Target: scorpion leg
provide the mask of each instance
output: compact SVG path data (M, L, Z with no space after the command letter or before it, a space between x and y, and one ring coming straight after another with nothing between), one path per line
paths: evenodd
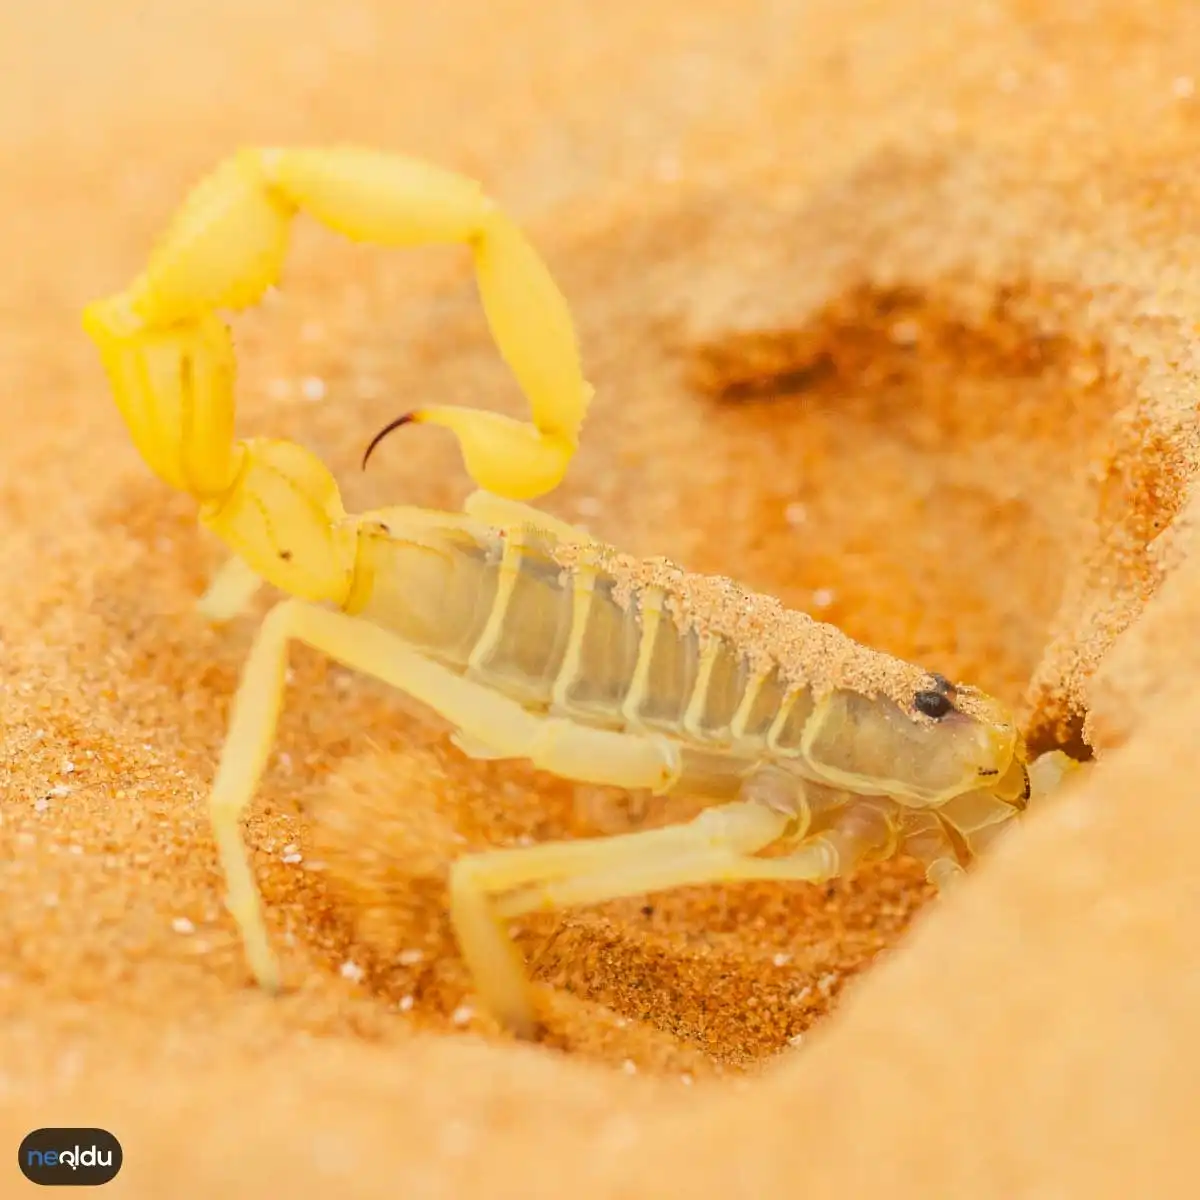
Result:
M652 736L641 737L575 726L565 721L538 717L508 698L475 684L418 655L388 631L362 619L290 598L277 604L264 619L243 669L210 799L210 815L227 888L227 905L239 928L254 978L267 990L277 990L280 978L266 933L261 904L238 823L251 798L273 743L284 687L288 642L299 640L347 666L404 691L457 726L467 736L503 750L506 756L527 758L542 769L581 780L630 788L665 788L675 776L680 764L669 743Z
M264 581L243 559L236 555L229 557L214 576L205 592L197 603L197 608L206 619L215 622L223 622L232 619L245 611Z
M957 852L943 824L934 813L924 810L905 814L901 847L904 853L916 859L924 866L926 879L941 891L951 886L966 874Z
M1030 802L1033 803L1048 794L1055 791L1078 772L1089 770L1091 763L1076 760L1059 749L1042 753L1030 763L1028 768L1030 783Z
M526 974L501 922L531 912L557 910L682 886L757 880L820 882L850 870L872 852L886 852L896 837L881 807L867 800L844 811L833 828L801 842L791 853L767 859L756 854L781 838L797 818L783 806L774 808L758 783L772 789L776 781L750 779L742 790L744 799L707 810L685 825L612 837L485 852L458 859L451 871L452 914L460 945L488 1007L519 1033L529 1036L536 1023Z
M923 863L927 880L942 891L966 874L962 859L972 860L989 851L998 836L1010 829L1022 809L983 790L959 795L936 810L910 811L904 816L902 851ZM1086 765L1056 750L1041 754L1027 765L1031 792L1027 803L1035 803L1058 788ZM965 849L961 854L946 827L952 828Z
M543 911L690 884L737 878L744 863L760 861L741 857L775 841L790 818L755 802L736 802L707 810L686 825L603 838L594 838L488 851L462 856L452 866L450 878L451 915L460 947L485 1006L519 1036L533 1037L537 1024L527 973L501 921L531 911ZM516 889L515 894L497 901L496 897Z

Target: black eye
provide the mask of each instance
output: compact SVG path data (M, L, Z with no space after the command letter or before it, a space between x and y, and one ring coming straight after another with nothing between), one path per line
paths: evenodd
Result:
M915 693L913 699L914 708L919 712L932 719L939 720L953 710L953 705L950 699L940 691L930 690L923 690Z

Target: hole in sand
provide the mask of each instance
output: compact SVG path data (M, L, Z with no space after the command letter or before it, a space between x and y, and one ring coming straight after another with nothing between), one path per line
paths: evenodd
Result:
M729 489L751 499L731 514L721 537L698 548L696 569L739 573L747 582L840 627L862 642L986 688L1018 707L1034 752L1059 746L1078 756L1090 753L1080 734L1083 712L1045 712L1046 692L1030 688L1068 602L1117 542L1140 548L1168 523L1181 502L1177 453L1122 414L1130 397L1107 371L1105 349L1041 331L1025 313L1029 289L1015 287L997 295L982 317L964 320L948 298L915 289L855 289L798 328L743 332L691 346L688 380L709 404L708 489L750 473L763 482L757 489Z

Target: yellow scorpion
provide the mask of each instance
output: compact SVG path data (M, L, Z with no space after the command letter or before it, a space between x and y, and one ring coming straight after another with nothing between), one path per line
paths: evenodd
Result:
M690 823L658 830L464 855L449 870L450 911L456 936L484 1005L516 1034L533 1036L538 1022L527 975L503 923L519 915L690 884L754 879L820 881L899 851L917 857L938 887L954 878L1030 798L1030 770L1014 719L998 700L854 643L839 631L718 577L691 575L664 560L634 560L522 502L550 492L566 473L590 399L568 306L543 263L518 229L471 180L413 159L358 148L242 150L195 186L138 278L123 292L88 306L84 318L136 448L161 480L196 497L202 522L234 552L203 600L210 616L233 615L263 580L287 594L265 617L243 671L209 803L231 911L256 982L274 992L281 982L239 825L272 747L292 639L408 693L453 724L455 745L474 758L518 758L575 781L692 795L712 802ZM234 356L230 332L217 311L253 305L280 277L292 217L302 211L354 240L392 246L465 242L472 252L489 327L531 406L532 424L473 409L427 407L399 419L448 427L457 437L476 490L458 514L403 506L347 515L331 472L303 446L273 439L234 440ZM1072 764L1057 752L1032 763L1036 791L1051 787Z

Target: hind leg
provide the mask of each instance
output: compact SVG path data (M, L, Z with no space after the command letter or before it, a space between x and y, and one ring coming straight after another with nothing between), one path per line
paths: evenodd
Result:
M587 729L529 713L515 702L467 680L418 655L386 629L345 614L290 599L277 604L264 619L242 673L210 800L211 820L228 889L227 906L237 922L253 974L262 986L272 991L279 986L278 968L268 942L260 900L240 831L239 819L252 797L273 744L283 694L289 643L299 640L339 662L397 688L437 712L469 738L487 742L507 757L527 757L534 765L561 776L634 789L666 787L678 771L677 755L663 739Z

